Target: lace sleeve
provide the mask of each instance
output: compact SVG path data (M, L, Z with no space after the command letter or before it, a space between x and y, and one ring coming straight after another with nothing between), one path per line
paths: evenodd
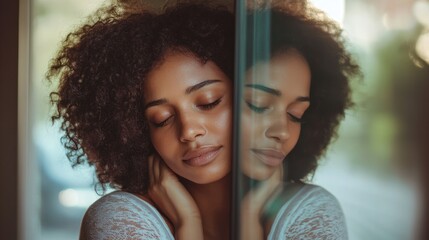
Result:
M308 185L298 192L296 196L292 199L280 210L279 215L276 219L272 227L273 233L272 239L285 239L289 240L306 239L318 239L341 240L348 239L347 234L347 230L344 216L341 208L336 198L326 190L320 187L312 185Z
M168 240L173 238L170 231L157 210L139 198L129 193L123 192L114 192L103 197L94 203L86 212L82 222L80 234L80 240L90 240L113 239L117 240L128 239L146 239L150 240L157 239L164 239Z

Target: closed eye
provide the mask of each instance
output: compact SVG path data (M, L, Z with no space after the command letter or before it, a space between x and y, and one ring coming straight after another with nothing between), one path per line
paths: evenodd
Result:
M262 113L269 109L268 107L259 107L255 105L254 105L251 103L246 101L247 106L253 111L257 113Z
M301 123L303 122L302 118L300 118L290 113L287 113L290 118L293 122Z
M213 102L207 104L203 104L196 106L199 108L203 110L210 110L217 106L222 100L222 98L220 98L218 99Z
M165 126L173 119L174 115L173 115L169 117L163 121L158 123L152 122L152 123L156 128L160 128Z

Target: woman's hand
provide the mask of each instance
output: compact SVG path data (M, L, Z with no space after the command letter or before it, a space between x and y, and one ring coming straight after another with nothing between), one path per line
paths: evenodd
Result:
M149 156L149 166L150 186L148 192L150 198L156 205L158 210L159 210L171 221L174 226L175 230L174 234L176 239L203 239L202 223L199 209L191 195L179 180L175 173L174 173L169 169L158 155Z
M256 188L249 191L246 196L242 199L241 206L241 220L240 224L241 228L241 239L252 240L260 240L264 239L264 232L263 227L261 223L261 216L265 205L270 198L275 192L276 189L281 185L283 176L283 168L279 167L273 174L270 178L264 181Z

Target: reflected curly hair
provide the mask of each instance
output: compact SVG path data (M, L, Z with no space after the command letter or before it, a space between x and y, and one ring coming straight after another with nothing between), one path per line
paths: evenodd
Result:
M337 131L340 121L345 117L345 110L353 105L351 97L350 79L361 74L359 68L345 48L345 42L342 36L342 30L336 23L329 19L320 11L306 4L301 4L294 8L282 7L260 9L250 12L247 17L248 30L247 37L247 69L259 61L268 61L273 57L279 54L287 54L288 50L295 49L307 60L311 73L310 106L302 117L303 122L299 139L295 147L288 155L284 164L288 172L285 176L287 181L303 182L309 179L317 168L319 159L326 151L329 144L337 135ZM254 51L253 47L260 35L257 31L266 31L259 26L264 20L270 24L270 43L269 48L270 54L260 54Z
M147 158L153 151L143 110L143 94L142 83L150 71L161 62L166 51L176 51L193 54L203 62L212 61L220 67L230 79L233 79L234 43L234 19L233 14L221 7L212 7L194 4L180 4L161 13L146 11L127 11L120 5L108 6L98 11L83 25L66 37L58 54L51 62L47 76L48 80L59 79L59 85L56 91L51 93L51 103L57 108L51 120L61 122L61 129L65 132L62 141L67 151L67 156L74 166L86 163L95 166L97 177L104 192L108 184L114 188L137 193L146 193L148 186Z

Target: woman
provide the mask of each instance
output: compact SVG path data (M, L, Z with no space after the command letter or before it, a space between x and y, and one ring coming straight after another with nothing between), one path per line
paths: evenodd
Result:
M252 185L256 180L258 184L244 196L242 202L241 235L243 239L347 239L347 231L343 214L340 205L334 196L321 187L305 183L306 179L315 171L318 159L323 155L336 132L340 121L344 116L346 108L351 106L349 79L359 72L358 67L352 60L350 54L345 50L340 30L333 22L323 17L319 11L304 5L299 12L294 8L282 8L253 10L247 17L248 29L248 49L246 78L244 82L242 124L243 131L241 145L241 169ZM258 24L264 21L270 24L268 52L261 54L253 49Z
M94 166L100 183L121 190L109 194L96 201L87 211L82 222L80 239L229 239L230 214L231 116L234 28L234 19L232 14L225 9L188 4L170 8L161 14L148 11L128 10L120 5L101 9L87 24L67 36L59 53L50 66L49 79L59 78L59 89L50 96L58 110L52 119L62 121L62 128L65 132L64 142L70 160L76 165L86 163Z

